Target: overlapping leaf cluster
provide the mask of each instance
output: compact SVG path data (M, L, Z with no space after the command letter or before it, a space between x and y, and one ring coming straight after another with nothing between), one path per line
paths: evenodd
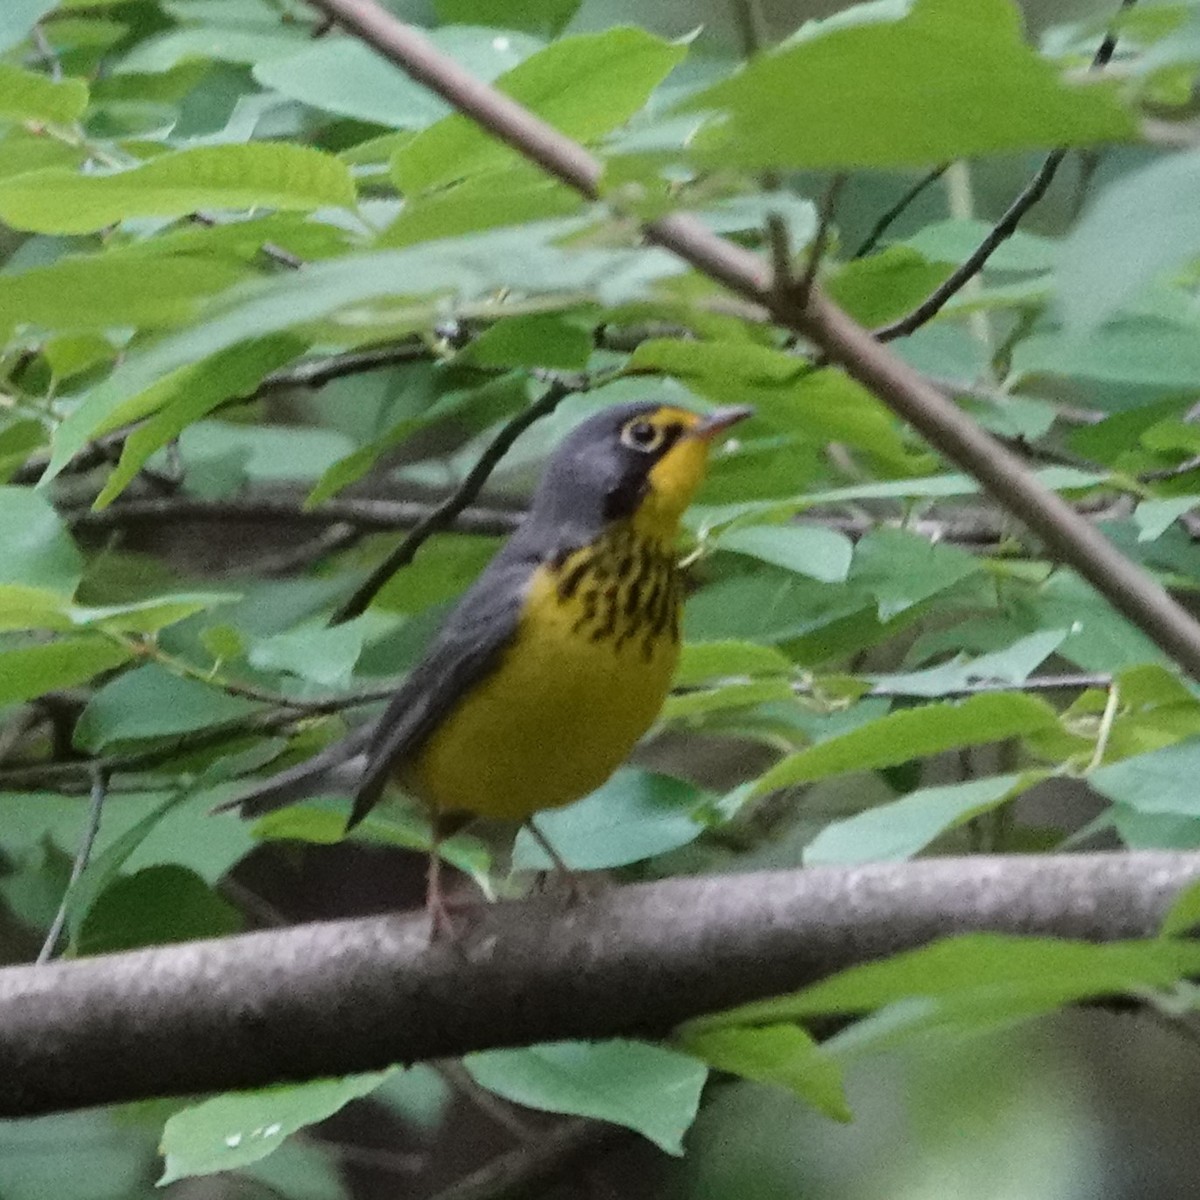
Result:
M441 0L418 14L439 48L603 157L602 204L583 201L295 0L9 0L0 14L0 747L0 897L18 927L43 932L53 920L81 834L90 767L109 776L100 840L65 902L68 952L82 954L233 930L243 918L213 887L259 838L336 840L341 822L319 806L279 813L252 830L204 815L240 774L297 758L336 735L410 665L443 609L498 544L489 533L438 533L353 622L328 621L396 539L340 502L366 494L428 505L455 487L493 431L558 381L576 392L522 436L491 479L489 498L511 513L548 448L585 412L630 397L755 405L757 415L717 464L688 528L697 561L683 664L662 728L726 746L729 771L699 778L667 750L544 824L569 863L645 875L763 860L843 865L949 848L1051 849L1081 832L1014 820L1013 801L1056 777L1085 777L1103 802L1089 831L1138 847L1200 847L1200 694L1148 642L845 374L819 362L637 233L637 221L677 209L764 251L769 214L783 217L798 266L814 241L817 202L833 174L846 176L820 278L834 299L869 327L901 318L973 251L989 223L968 213L969 168L918 199L865 255L855 246L916 174L945 161L998 159L1017 180L1033 151L1072 149L1047 234L1017 233L929 324L895 348L1086 512L1131 556L1188 597L1200 587L1200 560L1187 519L1200 494L1197 158L1183 120L1199 64L1194 5L1178 0L1121 15L1116 78L1086 76L1107 19L1053 31L1032 47L1009 0L866 4L811 25L743 66L717 45L585 20L572 2ZM1104 949L981 938L954 943L685 1031L678 1048L569 1045L477 1056L465 1065L480 1085L525 1104L628 1123L672 1151L695 1111L706 1063L792 1087L834 1116L846 1116L835 1060L905 1036L955 1036L1094 995L1165 988L1197 970L1194 949L1172 942ZM395 1081L373 1076L210 1102L172 1117L165 1140L169 1177L248 1165L294 1130L380 1085L417 1104ZM398 809L363 825L363 838L420 848L428 837L419 819ZM506 887L483 845L464 837L445 854L488 888ZM883 1010L818 1051L802 1021ZM522 836L515 867L545 865ZM332 383L297 387L327 363ZM264 497L281 532L261 531Z

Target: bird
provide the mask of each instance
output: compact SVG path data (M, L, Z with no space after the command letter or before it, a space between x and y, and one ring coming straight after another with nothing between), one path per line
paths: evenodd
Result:
M377 722L221 806L252 817L312 795L345 789L355 796L347 827L352 830L395 783L426 805L434 829L425 902L436 934L451 924L440 881L438 843L464 819L478 817L523 822L559 869L566 869L534 819L537 813L573 802L603 785L653 723L668 693L679 655L683 583L677 548L681 517L705 477L711 445L729 428L753 413L749 407L721 407L704 415L666 402L638 401L606 407L578 424L552 452L522 523L456 604Z

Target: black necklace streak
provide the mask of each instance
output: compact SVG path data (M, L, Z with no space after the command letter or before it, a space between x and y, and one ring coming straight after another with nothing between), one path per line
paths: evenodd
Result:
M611 641L616 654L628 643L639 645L643 659L651 660L656 642L666 635L677 644L680 638L679 616L684 592L675 556L625 527L607 533L591 545L571 555L555 568L558 574L557 595L564 604L578 595L581 611L571 631L598 643Z

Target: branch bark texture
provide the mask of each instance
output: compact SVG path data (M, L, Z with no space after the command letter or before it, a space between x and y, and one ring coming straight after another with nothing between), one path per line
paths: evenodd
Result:
M769 265L754 254L716 235L689 214L674 214L646 224L645 235L740 296L767 309L778 323L804 336L918 430L941 453L975 477L994 496L1194 678L1200 680L1200 626L1159 584L1124 556L1063 501L1040 484L1018 458L814 288L800 296L795 289L774 287ZM373 0L310 0L315 6L504 142L589 198L597 198L602 166L586 149L508 97L475 78L437 50L419 31L401 22Z
M0 1118L159 1096L190 1094L347 1073L481 1049L563 1039L666 1034L683 1019L804 986L839 969L955 933L980 930L1106 940L1153 936L1177 891L1200 875L1200 853L1143 853L945 858L903 863L683 879L619 888L570 908L553 896L480 908L456 943L429 945L426 918L401 914L311 925L80 960L0 970Z

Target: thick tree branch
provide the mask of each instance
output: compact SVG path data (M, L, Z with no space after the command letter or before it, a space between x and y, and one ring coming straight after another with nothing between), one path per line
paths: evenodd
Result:
M866 866L676 879L615 889L571 908L552 896L480 908L460 942L430 945L426 917L395 915L309 925L107 956L0 970L0 1118L164 1095L183 1095L340 1074L483 1049L573 1038L664 1035L685 1018L798 988L843 968L952 934L978 930L1107 941L1152 936L1179 890L1200 875L1200 853L1141 852L1114 854L949 858Z
M1013 455L913 370L814 289L803 306L773 294L769 268L758 256L714 234L689 214L674 214L645 225L645 235L744 298L768 309L779 323L806 337L920 431L933 446L974 477L1194 678L1200 679L1200 625L1146 573L1137 568L1062 500L1042 486ZM506 96L469 75L412 27L405 25L372 0L310 0L315 5L503 141L585 195L595 198L602 165L584 148Z

